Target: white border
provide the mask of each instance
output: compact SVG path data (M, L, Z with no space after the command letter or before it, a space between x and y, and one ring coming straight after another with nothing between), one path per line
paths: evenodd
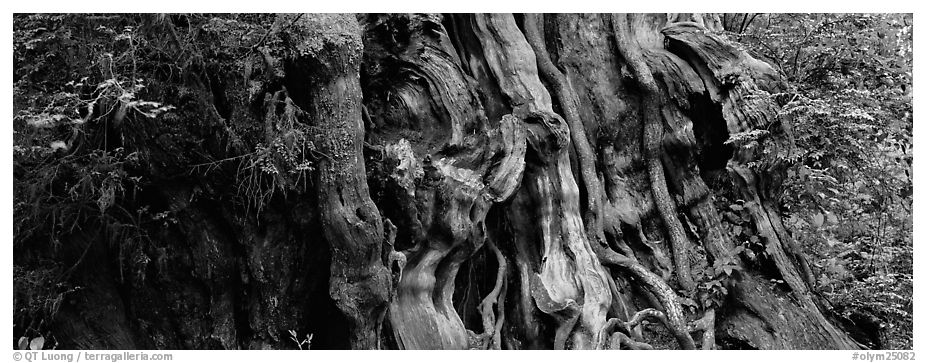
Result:
M177 0L139 1L54 1L12 3L10 14L2 20L9 39L3 62L7 70L12 70L12 13L17 12L328 12L382 12L413 11L444 12L649 12L730 12L914 12L914 19L919 7L910 2L894 1L856 1L824 2L803 0L735 1L729 0L704 3L693 1L601 1L571 0L555 2L516 0L416 1L322 1L318 2L268 1L224 2ZM442 363L466 363L491 361L554 362L662 361L666 360L690 362L704 361L717 362L852 362L852 351L769 351L757 352L713 351L709 352L667 351L648 352L628 351L615 352L601 351L540 352L434 351L367 351L355 352L333 351L143 351L147 353L172 353L175 362L202 362L206 361L261 362L294 361L309 362L350 361L378 362L424 362L438 360ZM2 184L7 192L3 194L4 237L9 241L2 257L9 273L0 288L5 297L1 308L8 345L12 343L12 158L9 154L0 161L7 172L2 174ZM926 300L926 288L914 288L914 348L922 347L924 306L921 302ZM919 145L914 152L914 178L925 174L923 158L926 141L922 125L914 121L914 145ZM914 186L914 241L924 240L923 229L919 224L926 221L923 208L924 198L919 185ZM926 245L914 249L914 285L919 286L924 269L917 266L924 261ZM5 114L12 118L12 73L4 73L6 88ZM3 149L12 150L12 129L3 139ZM923 41L914 39L914 54L924 54ZM915 117L923 110L921 97L914 96ZM914 57L914 74L925 65L921 57ZM11 347L6 354L14 353ZM918 360L926 360L923 354Z

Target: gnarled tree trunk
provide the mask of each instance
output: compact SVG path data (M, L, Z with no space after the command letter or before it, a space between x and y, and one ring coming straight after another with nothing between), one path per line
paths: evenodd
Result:
M263 211L237 214L217 202L189 203L190 186L177 180L160 190L186 219L178 232L191 247L175 243L160 247L188 257L164 260L167 269L195 267L185 276L164 277L178 286L127 284L117 313L152 319L159 313L213 322L211 326L178 321L139 328L122 321L119 329L161 338L106 339L67 308L59 324L75 346L124 347L284 347L286 329L308 329L324 342L345 338L352 349L636 349L673 348L848 349L860 346L826 316L826 306L816 296L808 263L777 214L776 193L786 166L776 156L789 148L789 130L772 95L784 89L779 74L713 31L716 21L709 15L576 14L334 15L280 15L242 60L246 71L224 75L223 87L209 86L209 94L222 94L232 111L204 116L218 131L259 124L268 143L297 131L318 159L309 189L269 201ZM193 296L191 307L142 308L156 289L189 290L171 297ZM761 249L748 252L729 227L735 220L757 235ZM759 131L761 137L746 148L727 143L731 135ZM348 332L325 326L318 316L337 310ZM209 150L216 159L234 155L233 141L222 141L225 151ZM194 340L190 346L178 344L188 336L213 336L216 342ZM327 273L316 271L320 261L330 262ZM239 233L222 232L227 225Z

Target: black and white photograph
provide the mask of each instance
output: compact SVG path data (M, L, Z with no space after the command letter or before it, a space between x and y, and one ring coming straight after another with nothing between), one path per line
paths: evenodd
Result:
M183 360L185 350L289 350L281 361L330 361L305 350L646 350L650 351L707 350L834 351L824 361L916 360L913 329L913 13L822 12L744 13L640 13L636 12L454 13L81 13L12 13L12 247L11 352L15 362ZM623 352L592 356L617 362Z

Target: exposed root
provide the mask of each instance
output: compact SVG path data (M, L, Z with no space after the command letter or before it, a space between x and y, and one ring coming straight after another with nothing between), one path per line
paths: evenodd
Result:
M622 268L656 297L665 310L666 326L678 342L682 349L695 349L695 344L688 331L682 308L675 293L662 278L650 271L639 263L614 251L599 245L593 244L596 254L603 265Z
M667 327L670 327L667 319L665 313L651 308L639 311L635 313L631 320L627 322L627 330L629 331L635 327L640 324L645 320L650 319L654 319L660 322Z
M702 341L701 350L713 350L715 346L715 313L714 309L708 309L701 318L691 323L690 328L692 332L702 331Z
M606 323L601 329L598 334L597 339L596 350L601 350L605 349L608 344L610 340L614 347L613 340L609 338L614 329L616 329L619 325L623 324L620 320L615 318L610 318ZM616 345L619 347L619 344Z
M515 236L515 242L533 250L535 244L542 241L543 251L539 266L534 267L531 272L539 270L537 281L530 281L531 293L540 310L556 319L556 334L554 348L562 349L568 346L580 349L593 347L594 335L605 322L612 300L607 280L611 276L600 266L589 245L598 243L594 236L588 236L582 216L582 192L574 177L568 148L571 143L571 131L559 115L554 113L549 94L539 77L533 49L522 35L513 15L473 15L472 30L479 39L486 64L498 83L499 89L512 113L524 120L530 152L523 181L515 199L523 199L533 207L525 210L508 209L515 228L531 229Z
M623 322L616 318L609 319L599 332L597 342L596 349L600 350L605 349L610 344L611 349L619 349L621 344L625 344L631 349L654 349L649 344L638 342L627 335L632 333L633 329L647 319L653 319L657 320L669 329L673 329L666 316L663 312L650 308L636 312L629 321ZM616 332L617 329L622 330Z
M572 144L575 151L578 165L580 183L584 187L586 196L583 208L583 220L590 246L605 244L605 236L603 224L601 220L604 192L597 174L596 156L587 135L585 126L579 114L579 101L575 91L564 74L553 62L546 47L543 36L544 32L543 19L541 14L524 14L524 34L535 54L539 73L548 83L560 106L565 120L569 127ZM617 293L612 293L614 299L618 301L619 307L625 315L627 310L622 304L621 298ZM605 276L611 285L615 282L609 276ZM601 342L602 337L596 339Z
M619 51L635 77L644 94L643 108L644 128L643 138L644 152L654 200L658 211L666 227L671 244L678 282L684 290L693 291L696 286L690 272L688 257L688 249L689 243L681 223L678 218L674 201L669 193L661 158L664 127L660 112L663 101L652 73L643 58L639 45L634 42L627 14L615 14L612 24Z
M496 320L494 332L492 340L492 349L501 350L501 332L505 322L505 301L507 294L507 278L501 288L499 296L498 309L499 312Z
M397 229L393 223L388 218L384 218L385 245L382 252L384 265L392 271L393 283L395 286L401 279L403 271L407 262L407 259L404 253L395 250L394 245Z
M481 336L483 344L483 349L487 349L490 345L495 349L500 349L500 331L504 318L504 299L503 292L507 284L507 263L505 258L501 252L490 238L487 238L486 245L494 254L498 263L498 271L494 288L481 302L478 307L482 315L484 331ZM498 305L498 317L496 317L493 305Z
M557 327L554 339L554 349L559 350L565 349L565 345L570 333L575 326L581 312L580 306L572 299L566 299L563 303L552 299L538 274L531 275L530 286L531 294L539 310L553 317L557 322Z
M622 344L631 350L653 350L654 348L650 345L646 343L636 341L623 333L619 332L616 332L611 335L610 344L610 350L619 350Z
M564 75L554 64L546 48L543 37L543 22L541 14L524 14L524 33L536 56L538 70L543 77L551 86L562 109L562 114L569 127L573 147L576 152L581 179L586 191L587 199L583 217L589 238L596 238L603 240L603 229L599 219L601 204L602 190L599 179L596 175L595 154L589 143L585 128L580 118L578 110L579 104L576 94Z

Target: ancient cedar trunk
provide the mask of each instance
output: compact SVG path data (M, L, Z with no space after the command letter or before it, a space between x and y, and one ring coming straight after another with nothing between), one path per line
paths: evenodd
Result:
M235 72L211 75L190 88L197 100L181 106L184 114L220 136L214 147L194 146L187 159L172 156L160 139L144 140L150 128L127 133L140 147L162 156L149 173L178 168L203 154L209 160L241 158L273 146L305 160L301 165L281 156L273 165L278 174L268 184L250 164L253 173L260 207L240 209L218 195L239 185L240 179L163 178L150 194L181 214L182 227L156 237L166 243L141 250L147 256L160 248L183 257L164 257L164 266L192 271L163 278L178 285L171 297L187 296L193 304L163 309L142 307L164 286L114 279L112 260L99 269L106 277L78 300L101 299L116 307L113 339L69 309L58 324L73 346L185 348L281 348L289 329L315 332L326 347L424 349L580 349L855 348L859 345L826 316L826 308L814 292L809 264L779 218L775 198L786 164L773 156L789 145L789 130L772 95L785 85L776 72L713 31L716 19L708 15L578 14L406 14L372 15L288 14L275 16L271 27L237 23L234 34L251 41L232 56ZM715 201L738 199L769 257L751 258L724 227L725 206ZM135 326L125 317L151 319L161 313L212 323ZM732 134L767 130L757 147L740 149L726 142ZM112 259L113 250L94 248L94 259ZM132 296L116 297L116 285L123 286ZM670 342L654 346L654 335L666 336ZM642 329L646 319L660 328Z

